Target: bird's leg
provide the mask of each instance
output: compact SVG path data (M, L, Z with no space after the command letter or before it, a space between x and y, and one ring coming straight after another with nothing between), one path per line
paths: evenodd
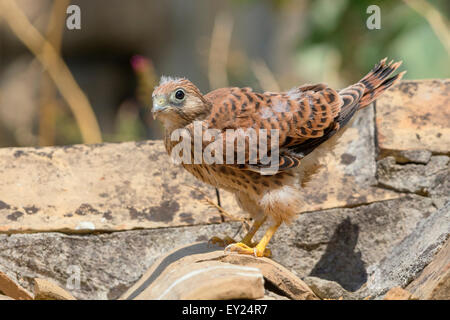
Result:
M263 237L254 249L254 255L258 257L264 256L267 251L270 258L271 254L270 249L266 249L266 247L269 242L281 224L281 222L276 222L276 223L270 226Z
M258 244L253 248L242 242L230 244L225 249L225 251L236 252L241 254L245 254L254 255L258 257L270 257L272 252L268 249L266 247L272 237L278 228L281 224L281 222L277 222L269 227L265 234Z
M241 241L241 243L243 243L249 246L249 247L253 247L257 244L251 241L253 237L265 221L266 221L267 217L265 216L262 217L262 218L255 220L247 234L244 237Z
M255 234L261 226L266 220L265 216L262 217L262 218L255 220L250 229L241 241L241 243L242 243L250 247L254 247L257 243L252 243L252 239ZM221 245L225 247L231 244L236 243L238 242L232 238L226 235L223 239L218 237L212 237L209 241L209 243Z

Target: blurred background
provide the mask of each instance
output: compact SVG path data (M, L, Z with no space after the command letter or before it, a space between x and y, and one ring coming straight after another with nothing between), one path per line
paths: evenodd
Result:
M242 0L226 1L198 0L194 1L180 0L151 1L137 0L0 0L0 147L63 145L81 143L113 142L162 138L161 126L150 117L151 93L161 75L182 76L194 82L203 93L224 86L251 86L256 91L286 90L304 83L326 82L336 88L342 88L361 78L381 59L387 57L404 61L403 68L408 70L405 79L450 78L450 35L449 26L450 0L400 0L396 1L352 0ZM69 30L66 25L67 7L72 4L79 6L81 13L81 30ZM381 29L369 30L365 24L371 13L365 12L370 5L378 5L381 10Z

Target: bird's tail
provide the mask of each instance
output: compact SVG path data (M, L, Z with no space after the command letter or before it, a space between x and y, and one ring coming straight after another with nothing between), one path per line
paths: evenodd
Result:
M359 102L359 109L363 108L367 106L372 102L384 91L396 83L402 78L406 71L401 72L394 76L390 77L393 72L402 64L402 61L397 62L393 63L393 60L386 65L387 58L384 58L364 77L358 83L362 83L365 87L363 94Z
M394 76L390 77L393 72L401 65L402 61L394 63L391 61L388 65L386 62L387 58L383 58L365 77L363 77L359 82L341 90L339 93L343 101L338 120L340 126L342 127L347 124L356 112L356 111L365 107L378 98L380 94L400 80L406 71L404 71Z

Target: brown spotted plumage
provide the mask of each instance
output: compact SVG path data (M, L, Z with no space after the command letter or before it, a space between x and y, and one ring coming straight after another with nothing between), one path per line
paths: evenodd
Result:
M190 81L183 79L162 78L160 85L153 92L154 116L163 122L165 129L165 146L170 155L179 141L172 141L171 136L176 129L182 129L193 137L197 133L204 134L207 129L216 129L214 136L200 141L200 152L210 151L208 146L213 141L223 146L223 154L214 154L215 158L224 161L211 163L194 163L198 149L194 149L194 138L190 153L181 164L187 170L203 182L233 192L240 206L254 218L254 225L241 242L231 244L228 248L233 251L261 256L269 254L265 248L272 235L282 222L288 222L299 210L303 202L301 189L307 186L317 168L318 159L333 147L345 127L357 110L363 108L372 102L385 90L401 79L404 72L391 76L394 71L400 66L401 62L387 64L384 58L362 79L357 83L341 90L335 90L324 84L304 85L285 92L275 93L268 92L262 93L253 92L251 88L221 88L204 95ZM264 143L269 155L276 154L271 148L272 139L276 139L272 132L278 133L278 168L268 174L263 171L269 166L255 149L261 147L260 143ZM262 240L256 245L250 241L267 217L273 222ZM238 153L237 142L233 139L240 136L245 137L246 144L241 157ZM246 134L250 128L257 135L252 138ZM259 138L265 138L264 142L260 142ZM233 163L226 162L233 158Z

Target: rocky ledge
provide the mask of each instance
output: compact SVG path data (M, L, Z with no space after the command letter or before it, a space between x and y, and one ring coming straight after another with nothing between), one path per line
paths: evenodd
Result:
M183 269L177 259L161 268L161 263L179 249L204 243L213 236L243 234L242 223L225 217L205 200L215 200L215 190L202 184L181 169L171 164L160 141L151 141L41 148L0 148L0 299L106 299L122 299L148 279L151 283L132 298L188 298L347 299L450 299L449 250L450 212L450 80L445 80L402 81L387 92L372 106L360 112L341 140L334 154L330 154L327 168L321 168L314 182L317 187L297 219L289 226L282 226L271 243L273 260L223 255L222 251L195 252L184 257ZM206 268L213 268L215 277L204 278L201 291L180 291L173 283L190 272L200 273ZM238 217L242 216L231 195L221 192L222 206ZM225 287L234 289L226 294L219 289Z

